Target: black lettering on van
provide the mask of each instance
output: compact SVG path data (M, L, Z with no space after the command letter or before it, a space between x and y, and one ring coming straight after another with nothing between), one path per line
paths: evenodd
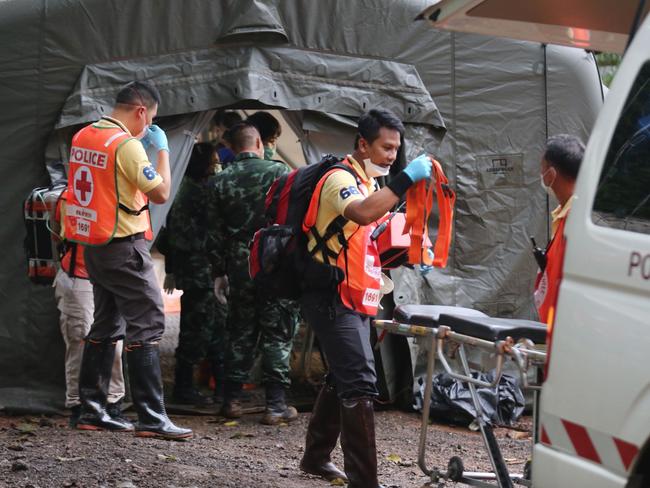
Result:
M628 271L628 276L632 276L633 272L635 268L639 268L639 272L641 277L645 280L650 280L650 254L643 255L640 253L635 251L631 253Z

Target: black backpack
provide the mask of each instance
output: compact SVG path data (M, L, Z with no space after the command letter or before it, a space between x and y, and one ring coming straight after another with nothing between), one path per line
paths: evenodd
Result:
M249 273L259 289L272 297L294 299L298 298L305 289L329 289L336 286L343 278L343 273L338 267L316 262L307 250L307 235L303 232L302 225L316 185L327 172L335 168L347 171L356 176L351 168L332 155L326 155L318 163L299 168L275 180L266 195L265 208L266 226L256 232L250 245ZM340 216L318 241L324 243L341 230L346 221Z

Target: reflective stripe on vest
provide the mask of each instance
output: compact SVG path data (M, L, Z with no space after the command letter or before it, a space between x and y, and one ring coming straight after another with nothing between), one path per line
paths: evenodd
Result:
M546 251L547 264L543 273L538 273L535 287L534 298L535 304L539 314L539 321L549 325L550 320L549 312L550 308L556 304L559 286L562 276L562 268L564 255L565 245L563 245L564 238L564 228L567 217L563 217L560 221L557 229Z
M68 240L86 245L103 245L109 243L116 231L119 215L119 197L117 189L116 158L117 148L132 136L118 128L102 128L90 125L77 132L73 139L70 155L68 190L68 202L66 206L65 227ZM148 212L143 218L149 219Z
M356 228L346 240L338 254L335 265L342 270L345 276L343 280L338 286L338 292L344 306L365 315L372 316L376 315L380 299L381 266L376 243L370 239L370 235L376 227L375 223L365 226L360 226L356 224ZM308 210L303 221L303 231L308 234L315 225L319 207L322 188L327 178L336 171L345 171L341 169L333 169L325 174L318 183L311 198ZM363 184L356 184L362 194L367 197L367 190ZM354 168L345 158L342 163Z
M404 232L409 232L411 241L408 253L408 260L410 264L422 264L439 267L446 267L451 243L454 207L456 198L454 191L449 187L447 179L438 160L432 160L433 173L431 182L422 180L412 185L407 192L407 201L406 220ZM433 195L434 183L435 185L439 216L438 235L434 246L432 259L424 244L425 238L428 234L428 221L433 205Z

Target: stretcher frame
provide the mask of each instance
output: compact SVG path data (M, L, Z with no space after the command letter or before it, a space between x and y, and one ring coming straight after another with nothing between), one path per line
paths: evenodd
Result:
M523 474L510 474L503 458L491 425L483 420L482 412L475 386L492 388L497 386L503 373L503 366L506 359L512 359L520 373L522 389L533 390L533 444L537 439L537 420L539 384L531 384L528 380L528 372L532 366L536 367L544 364L547 353L534 349L535 345L529 338L515 342L510 336L503 340L491 341L457 333L444 324L437 327L402 323L392 320L378 320L373 320L373 325L383 333L391 333L414 338L428 346L426 378L418 452L418 465L424 474L440 487L444 486L444 481L452 481L470 486L486 487L513 488L513 484L532 486L530 479L530 461L526 463ZM460 457L451 457L445 472L435 467L428 468L426 460L426 443L436 354L445 370L452 378L467 382L477 415L476 419L494 472L465 472ZM496 354L496 367L493 381L489 383L472 377L465 346L478 348ZM460 373L452 369L444 353L444 346L447 341L457 346L458 358L462 372Z

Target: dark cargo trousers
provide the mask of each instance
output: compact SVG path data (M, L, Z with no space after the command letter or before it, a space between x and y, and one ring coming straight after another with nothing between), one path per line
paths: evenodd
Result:
M227 348L225 354L226 379L234 383L247 383L257 352L261 354L262 366L262 379L264 384L274 383L290 387L289 368L290 356L297 327L297 314L292 303L288 301L271 300L261 295L247 275L248 271L244 268L246 276L242 274L229 273L230 283L230 295L228 299L227 340Z
M328 362L330 376L327 383L335 383L338 396L342 399L354 399L377 396L375 364L373 352L370 342L370 324L369 318L343 306L338 298L329 292L306 292L301 299L302 314L314 331Z
M223 362L223 353L225 346L225 327L227 312L227 308L217 302L212 288L184 288L181 298L181 307L180 328L176 358L187 363L195 365L206 358L213 362L219 363Z
M155 342L160 340L164 331L164 311L161 293L154 270L153 262L145 240L141 238L115 241L103 246L85 248L86 265L93 287L95 307L94 320L87 338L94 341L115 340L125 338L125 346L136 343ZM121 315L127 325L118 319Z

